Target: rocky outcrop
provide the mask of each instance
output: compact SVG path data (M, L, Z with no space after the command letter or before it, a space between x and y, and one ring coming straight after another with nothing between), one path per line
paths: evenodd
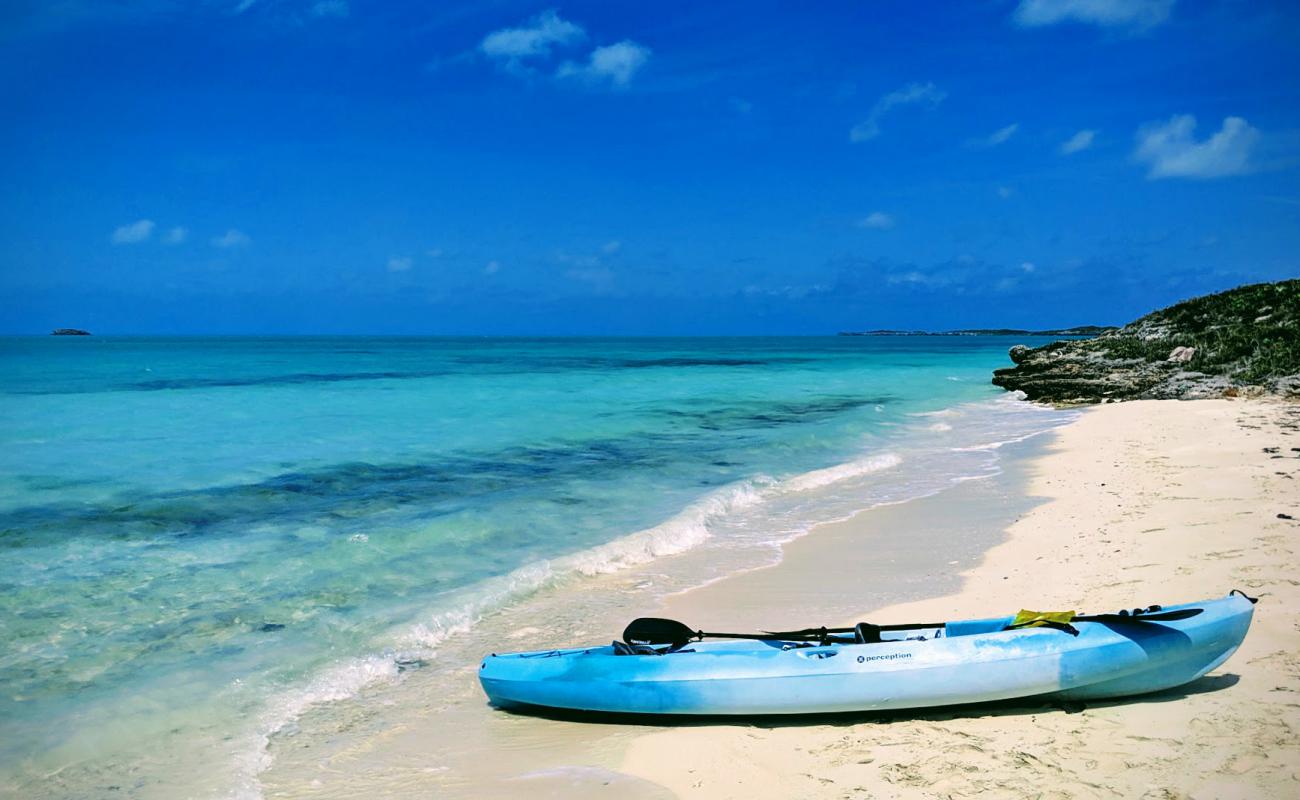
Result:
M1139 398L1194 398L1263 394L1300 395L1300 279L1275 283L1251 285L1187 301L1148 315L1121 328L1089 340L1061 341L1033 349L1018 344L1009 354L1015 366L994 371L993 383L1006 389L1023 391L1030 399L1059 403L1090 403Z
M1011 336L1015 335L1034 336L1056 336L1087 337L1096 336L1116 329L1111 326L1084 325L1071 328L1043 330L1009 329L1005 328L991 329L964 329L943 331L882 329L861 331L841 331L836 335L843 336Z
M91 335L88 331L80 329L70 328L57 328L52 331L50 335L61 336L86 336Z

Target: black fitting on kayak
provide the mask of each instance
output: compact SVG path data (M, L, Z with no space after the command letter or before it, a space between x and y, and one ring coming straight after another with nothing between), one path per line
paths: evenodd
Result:
M881 627L870 623L860 622L855 626L854 631L855 642L858 644L873 644L882 642L881 631Z
M1153 614L1162 611L1162 606L1154 604L1145 608L1135 608L1131 610L1123 609L1117 612L1118 616L1124 617L1131 616L1136 617L1148 614Z
M1229 592L1229 597L1235 595L1239 595L1246 599L1252 604L1256 604L1260 598L1256 597L1251 597L1244 592L1238 589L1234 589Z
M1080 635L1079 630L1069 623L1066 623L1040 619L1018 624L1008 625L1001 630L1006 631L1011 631L1024 630L1036 627L1042 627L1064 632L1076 637Z

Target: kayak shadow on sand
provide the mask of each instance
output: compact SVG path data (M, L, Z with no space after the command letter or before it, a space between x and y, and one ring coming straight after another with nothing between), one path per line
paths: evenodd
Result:
M1052 712L1079 713L1093 708L1173 702L1195 695L1212 693L1230 688L1240 681L1240 676L1233 672L1205 676L1187 684L1156 692L1111 699L1082 702L1057 699L1049 696L1036 696L962 705L911 709L814 714L737 716L665 715L563 710L537 706L515 705L494 709L499 712L574 723L678 728L726 725L768 729L825 725L889 724L910 721L944 721L952 719L1033 715Z

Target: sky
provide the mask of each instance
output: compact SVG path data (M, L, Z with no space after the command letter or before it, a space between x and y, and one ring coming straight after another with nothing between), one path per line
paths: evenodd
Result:
M1300 276L1300 6L1290 3L1201 0L1010 0L775 3L444 2L373 0L7 0L0 11L0 333L39 333L68 325L106 334L804 335L877 328L1045 327L1123 323L1165 304L1245 283Z

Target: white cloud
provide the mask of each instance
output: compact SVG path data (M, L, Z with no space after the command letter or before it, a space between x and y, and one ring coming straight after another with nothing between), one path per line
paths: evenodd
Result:
M907 105L920 105L927 108L934 108L946 98L947 94L932 83L912 83L881 97L872 108L866 119L854 126L850 131L849 139L853 142L861 142L873 139L881 133L879 124L882 117L895 107Z
M1021 0L1013 15L1014 22L1022 27L1038 27L1070 22L1090 24L1106 27L1142 30L1161 24L1169 18L1175 0Z
M1018 131L1019 123L1012 123L994 132L988 136L980 139L972 140L969 144L975 147L993 147L1005 143Z
M608 293L613 287L616 275L608 268L601 265L581 268L573 268L566 271L565 275L568 279L589 285L595 293Z
M168 230L163 237L163 242L172 245L183 243L188 238L189 230L182 226L177 226Z
M345 18L349 16L350 12L350 8L348 0L318 0L310 7L310 15L317 17L324 17Z
M234 9L233 13L237 15L243 13L252 7L258 0L239 0L239 1Z
M251 238L246 234L241 231L232 228L220 236L212 238L210 241L211 245L218 248L227 249L242 247L251 243Z
M150 238L155 227L153 220L142 219L132 223L115 228L111 236L112 244L134 244L146 241Z
M525 26L498 30L485 36L478 48L481 52L509 69L520 69L524 59L549 57L554 47L581 41L586 36L583 27L559 17L555 10L547 10L537 15Z
M1025 261L1020 266L1021 270L1026 273L1031 273L1036 270L1036 266L1033 262Z
M934 286L945 286L953 282L945 275L930 275L917 270L910 270L905 272L891 274L886 277L887 284L908 284Z
M621 241L617 240L611 240L601 247L602 252L608 255L612 255L616 253L621 249L622 245Z
M999 197L1004 200L1008 199L1013 196L1015 192L1013 188L1006 186L999 186L996 191Z
M624 40L615 44L596 48L590 53L587 64L578 65L572 62L566 62L560 66L556 73L558 77L578 77L593 81L603 81L607 80L616 86L626 86L634 75L646 64L652 51L647 47L628 40Z
M490 260L485 266L483 270L484 274L489 275L493 275L500 271L501 266L499 262L495 260Z
M410 270L413 262L412 258L408 257L390 257L387 262L387 270L390 272L404 272Z
M1191 115L1176 115L1165 123L1150 123L1139 129L1134 159L1148 165L1148 178L1154 179L1172 177L1209 178L1241 174L1251 171L1250 154L1259 137L1259 131L1239 117L1226 117L1220 130L1204 141L1195 141L1194 134L1197 120Z
M426 255L432 259L436 259L441 258L444 254L444 250L441 248L432 248L426 251Z
M883 212L877 211L872 213L858 222L858 226L864 228L878 230L886 230L891 229L895 226L896 222L893 216Z
M1061 144L1059 150L1062 155L1070 155L1088 149L1092 146L1096 134L1095 130L1085 129L1077 132L1069 139Z

